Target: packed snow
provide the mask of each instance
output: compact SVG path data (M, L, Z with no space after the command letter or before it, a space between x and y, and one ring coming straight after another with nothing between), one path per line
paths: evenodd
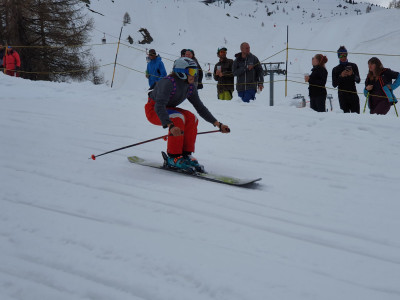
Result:
M231 134L212 133L198 136L195 155L208 171L240 177L263 177L262 181L252 189L239 188L200 180L182 175L132 164L125 158L132 155L162 161L160 152L166 149L166 141L159 140L103 156L93 161L89 156L163 135L166 130L148 123L144 114L148 84L143 73L146 67L145 46L136 43L128 47L121 44L113 87L110 88L113 66L102 67L108 84L35 82L0 74L1 103L0 116L0 204L0 298L6 300L56 299L171 300L343 299L390 300L400 299L400 252L399 227L400 161L398 156L400 120L393 109L385 116L363 114L345 114L338 108L336 90L327 91L334 97L332 111L320 113L293 105L293 96L300 93L307 97L307 86L303 84L302 74L310 71L313 51L289 50L288 97L285 96L284 76L275 76L275 106L269 106L269 82L255 101L248 104L241 102L236 93L232 101L217 101L215 81L204 80L205 86L198 94L218 120L231 126ZM229 58L238 52L241 41L249 42L253 53L262 61L286 47L286 26L289 25L289 48L327 50L329 74L338 61L335 51L343 43L350 52L349 60L358 64L363 82L356 87L361 94L370 53L400 55L398 10L374 9L370 14L330 16L339 1L319 0L326 14L321 20L291 16L293 3L285 6L289 14L280 22L277 14L270 20L259 11L255 17L244 16L244 7L250 12L263 5L249 0L237 1L230 7L207 6L197 1L166 1L121 0L116 2L92 1L92 9L105 15L91 13L97 23L92 42L97 44L105 32L109 44L92 48L100 63L106 65L114 61L123 14L128 10L133 22L123 28L123 39L141 27L147 27L155 40L148 48L155 48L161 55L168 71L182 48L193 48L204 67L217 62L216 49L226 44ZM378 56L386 67L400 72L399 56ZM200 118L199 131L214 130L213 126ZM264 62L285 61L287 53L283 52ZM298 2L312 8L316 3L310 0ZM188 102L181 107L194 111ZM362 110L366 100L360 93Z

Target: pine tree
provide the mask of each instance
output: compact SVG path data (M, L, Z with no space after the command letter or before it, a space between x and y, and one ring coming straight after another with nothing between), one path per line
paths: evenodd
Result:
M83 45L89 40L88 35L94 23L83 14L84 4L81 0L0 0L0 8L7 7L6 13L0 13L0 23L2 27L0 33L7 42L12 45L25 46L21 48L16 48L20 55L22 63L22 76L26 78L45 80L63 80L67 77L82 79L86 78L89 73L87 60L90 56L89 49L84 49Z
M400 8L400 0L392 0L389 5L388 7L391 8Z
M131 19L129 14L126 12L123 18L123 25L126 26L126 24L130 24L131 23Z

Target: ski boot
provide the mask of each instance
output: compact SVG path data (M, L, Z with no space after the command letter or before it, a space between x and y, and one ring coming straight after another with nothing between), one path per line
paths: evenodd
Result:
M187 161L190 166L194 167L197 172L201 173L205 173L205 170L203 165L199 164L198 160L190 154L184 154L183 156Z
M162 153L164 160L164 167L179 170L181 170L187 173L192 174L196 172L196 171L195 167L190 164L188 160L184 157L183 156L173 157L168 156L165 152L162 152Z

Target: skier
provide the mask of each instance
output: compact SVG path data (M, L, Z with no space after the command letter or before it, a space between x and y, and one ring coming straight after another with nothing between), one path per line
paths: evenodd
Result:
M359 72L357 65L348 61L348 54L347 50L343 45L338 49L337 53L339 60L339 65L333 68L332 73L332 84L334 88L338 87L338 94L340 106L344 113L360 113L360 105L359 98L357 94L356 83L360 83L360 79Z
M318 112L326 112L325 104L327 95L326 87L325 87L327 80L328 73L325 67L326 62L328 61L327 57L321 54L316 54L312 59L312 73L309 75L305 75L305 81L309 83L310 107L314 110Z
M380 60L376 57L372 57L368 62L369 72L366 79L364 93L367 97L368 93L369 93L368 101L370 109L370 114L376 114L385 115L389 111L391 106L394 103L398 103L393 93L393 90L400 86L400 73L384 68ZM395 81L392 83L393 79Z
M198 171L203 171L202 167L192 155L195 150L198 120L196 116L189 111L176 107L180 104L187 98L202 118L220 129L222 133L226 133L230 132L229 127L216 120L216 119L205 106L200 99L196 88L194 84L195 78L198 71L196 63L191 58L181 57L174 62L172 74L158 81L153 90L149 94L148 102L145 106L145 110L146 116L150 123L168 128L169 132L167 150L168 155L166 162L168 166L189 171L194 168Z

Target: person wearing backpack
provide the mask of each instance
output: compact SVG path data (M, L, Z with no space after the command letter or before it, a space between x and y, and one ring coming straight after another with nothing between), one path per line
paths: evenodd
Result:
M383 67L382 62L376 57L372 57L368 62L369 71L365 82L365 86L364 93L367 99L371 114L386 115L390 109L393 104L397 103L397 100L393 93L396 88L400 86L400 73L391 70Z
M148 56L149 60L147 65L146 74L146 78L148 78L148 80L150 88L158 81L162 78L166 76L167 74L166 70L161 58L156 52L154 49L150 49L149 52Z
M145 107L146 116L149 122L155 125L161 126L168 130L167 152L168 156L166 163L171 167L181 169L187 171L194 168L198 171L204 170L198 162L192 155L195 150L195 145L197 134L198 118L190 111L177 107L186 99L191 103L201 117L208 122L219 128L222 133L227 133L231 131L228 126L218 121L210 112L200 99L196 88L194 84L196 75L198 71L197 64L192 59L185 57L181 57L174 62L172 74L159 80L153 89L149 94L148 101Z

